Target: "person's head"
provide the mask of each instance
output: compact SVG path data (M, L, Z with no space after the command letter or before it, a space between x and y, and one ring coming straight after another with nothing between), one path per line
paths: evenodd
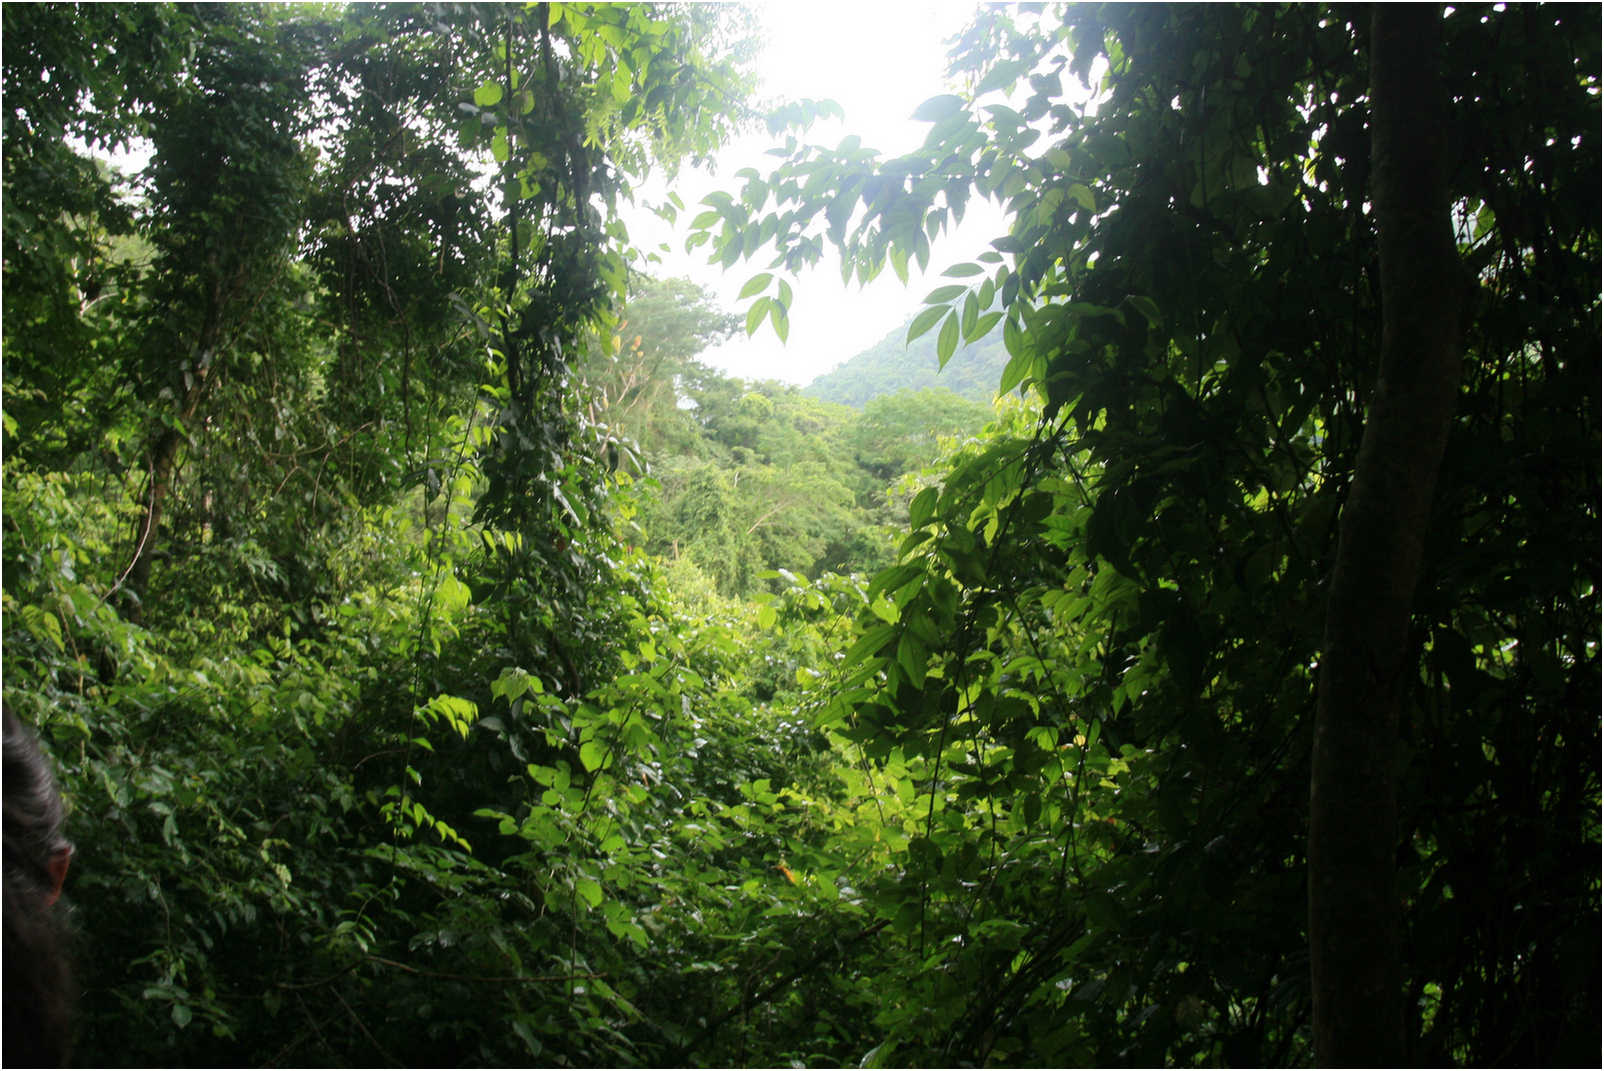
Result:
M51 771L33 735L6 709L0 791L3 796L4 905L4 1011L3 1062L8 1066L59 1066L65 1063L69 1042L70 989L64 932L56 907L73 850L63 834L65 811Z

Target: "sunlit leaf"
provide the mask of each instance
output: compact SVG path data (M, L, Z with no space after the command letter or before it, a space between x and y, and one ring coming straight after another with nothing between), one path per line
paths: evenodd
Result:
M592 879L582 877L575 880L574 888L579 897L591 908L599 907L603 899L603 891L599 883Z
M905 341L910 342L928 332L949 310L944 306L936 306L921 311L914 319L907 333Z
M963 98L953 94L945 94L929 98L918 106L911 117L916 121L925 122L936 122L952 115L962 109L964 103Z
M746 334L750 336L754 335L758 327L762 322L764 317L768 315L772 300L766 296L754 302L748 311L745 324Z
M959 319L956 312L950 312L940 330L937 345L938 364L944 367L955 351L959 340Z

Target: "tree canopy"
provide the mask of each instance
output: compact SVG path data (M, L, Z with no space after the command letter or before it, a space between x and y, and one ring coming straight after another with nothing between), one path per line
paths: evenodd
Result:
M1597 8L1487 5L1365 13L1330 5L988 6L952 45L951 90L919 107L925 143L900 157L808 141L808 102L770 112L775 162L683 213L713 264L756 264L743 316L687 281L647 279L619 214L649 175L704 161L755 113L745 15L716 5L6 5L4 9L4 702L46 745L68 803L79 1063L889 1066L1597 1062L1600 1044L1599 663L1600 26ZM857 411L784 386L726 378L697 355L741 326L788 329L794 273L838 252L849 275L909 274L978 197L1006 207L1011 230L946 272L906 331L942 366L960 349L1000 351L992 408L929 389L885 394ZM107 163L130 146L149 153L133 176Z

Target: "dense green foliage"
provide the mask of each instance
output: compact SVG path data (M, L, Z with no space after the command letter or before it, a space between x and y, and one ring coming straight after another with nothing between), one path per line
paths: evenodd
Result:
M46 743L69 804L81 1063L188 1065L842 1065L1302 1064L1312 1061L1305 886L1310 740L1326 593L1381 343L1368 168L1367 28L1324 6L987 8L956 46L957 92L922 105L926 144L894 160L788 133L774 172L707 199L693 237L726 266L768 256L746 324L786 325L792 271L836 245L859 276L907 269L976 195L1009 207L1013 228L932 294L907 333L934 338L936 365L1002 343L997 409L927 389L865 398L861 410L706 369L697 352L741 326L690 284L640 277L616 206L652 168L705 157L747 116L741 23L715 7L398 5L4 7L4 700ZM1599 12L1594 8L1484 7L1447 14L1445 84L1463 152L1450 177L1460 255L1480 286L1409 639L1397 840L1410 1058L1423 1063L1592 1064L1599 1044ZM145 138L151 163L129 180L95 160Z
M900 390L942 388L974 401L987 402L995 395L999 379L1009 357L1000 337L989 336L956 350L944 365L937 360L937 337L926 335L908 341L911 319L869 348L813 380L804 390L809 396L862 408L871 399Z
M913 331L938 329L938 357L999 328L1011 356L1001 389L1027 384L1045 403L1039 424L962 454L942 485L914 500L901 564L879 576L825 722L872 757L906 762L928 817L908 856L908 923L928 959L889 1035L907 1061L1284 1062L1308 1059L1304 839L1314 682L1339 511L1352 474L1380 347L1374 224L1367 207L1366 27L1324 7L1081 7L1039 16L994 9L964 34L954 62L975 90L926 102L927 143L901 159L789 142L787 163L700 219L717 257L752 252L743 235L779 236L772 270L805 265L833 242L863 276L928 258L929 241L978 194L1012 209L1014 230L931 295ZM1409 1057L1424 1062L1593 1062L1599 1053L1598 1001L1598 200L1599 53L1596 10L1457 7L1444 20L1447 107L1460 150L1449 180L1462 257L1481 285L1466 340L1467 367L1430 525L1406 664L1397 896L1405 903ZM1071 104L1065 85L1106 69L1095 108Z

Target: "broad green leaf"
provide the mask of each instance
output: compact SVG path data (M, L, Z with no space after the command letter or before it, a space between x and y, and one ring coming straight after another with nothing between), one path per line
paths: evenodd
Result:
M993 311L980 317L971 330L966 333L964 340L966 344L973 343L986 336L1003 316L1001 311Z
M1011 315L1004 324L1004 344L1009 354L1016 359L1023 357L1025 350L1025 338L1024 333ZM1003 388L1005 393L1010 388Z
M998 394L1007 394L1021 383L1029 369L1031 363L1028 353L1020 352L1010 357L1001 378L998 389Z
M905 342L910 342L928 332L948 311L945 306L935 306L924 310L916 317L910 326Z
M907 286L909 280L908 261L908 253L900 246L893 246L889 251L889 257L894 271L900 282Z
M889 625L895 625L899 619L899 609L893 601L882 595L873 600L869 605L870 610L875 616Z
M945 304L966 293L968 288L960 284L952 284L939 287L928 294L924 299L924 303L928 305Z
M843 233L858 203L858 187L860 183L847 184L826 208L825 215L832 234L839 236Z
M895 633L894 628L887 623L875 626L864 633L845 654L844 661L848 667L859 664L868 657L878 655Z
M483 108L491 107L499 103L503 98L504 92L502 86L496 81L487 81L476 89L473 96L475 104Z
M1142 295L1128 295L1126 301L1146 318L1151 326L1156 328L1162 326L1162 314L1157 304L1149 297Z
M909 527L916 529L921 527L929 520L933 513L936 505L939 492L938 488L932 486L924 488L914 497L909 506Z
M758 299L749 309L746 318L746 332L749 337L755 334L764 317L768 315L772 300L766 296Z
M963 98L953 94L943 94L928 99L919 105L911 117L916 121L933 123L951 116L963 107Z
M988 278L982 282L978 295L979 304L982 309L989 309L993 303L995 296L995 284L993 280Z
M455 575L447 573L442 579L437 590L437 595L441 609L452 613L459 612L468 606L471 598L471 592L467 585L457 579Z
M592 879L582 877L575 880L574 888L579 897L591 908L599 907L603 899L603 891L599 883Z
M738 300L744 300L764 291L770 284L773 278L772 274L765 272L754 276L744 285L738 295Z
M897 653L897 661L907 675L909 682L916 687L922 685L926 676L928 653L918 639L909 631L905 631L899 641Z
M975 89L976 96L1010 87L1028 70L1029 62L1024 60L1014 60L998 63L988 72Z
M873 578L867 590L867 596L871 599L880 592L893 591L924 572L925 566L920 562L907 562L882 571Z
M959 340L959 319L956 311L950 313L943 324L938 337L937 347L938 365L944 367L955 351Z

